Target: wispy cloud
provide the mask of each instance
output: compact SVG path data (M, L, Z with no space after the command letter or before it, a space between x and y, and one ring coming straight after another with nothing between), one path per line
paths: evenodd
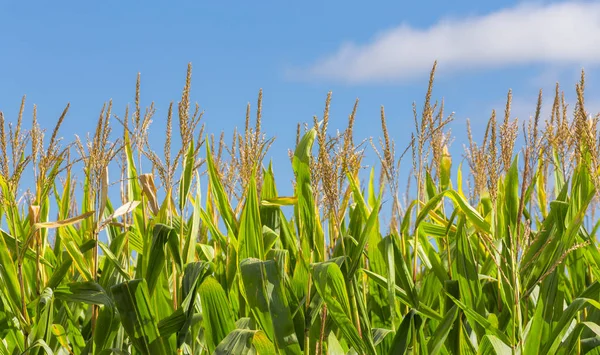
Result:
M429 71L434 60L438 60L445 70L484 69L538 63L566 65L575 64L579 65L600 63L600 3L576 2L537 4L527 3L481 16L461 18L445 19L426 29L419 29L403 24L376 36L368 43L363 44L347 43L342 45L338 51L316 61L307 68L299 69L294 73L306 78L323 78L354 83L381 81L397 81L420 75Z

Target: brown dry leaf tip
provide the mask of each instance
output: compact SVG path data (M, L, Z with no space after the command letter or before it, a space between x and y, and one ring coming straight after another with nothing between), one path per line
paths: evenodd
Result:
M563 120L563 124L565 131L565 136L568 138L563 145L563 151L566 153L562 157L562 163L564 174L570 174L577 160L577 156L576 151L579 140L577 133L577 122L574 118L569 122L568 113L569 106L566 102L565 96L563 91L561 100L562 102Z
M41 139L40 137L41 133L37 121L37 106L35 103L33 106L32 125L30 133L31 135L31 152L33 164L34 172L36 169L36 164L40 147Z
M194 158L196 162L195 167L194 165L194 170L198 169L205 163L205 159L199 157L201 148L203 147L205 142L203 136L204 138L204 134L205 126L203 123L200 127L199 131L196 138L196 142L194 153Z
M346 180L345 175L348 173L355 175L358 170L357 161L360 159L357 154L353 139L353 128L359 100L356 99L353 109L348 118L348 125L344 131L343 140L343 145L341 153L340 172L340 176L338 189L342 192Z
M10 149L12 156L12 163L13 169L15 168L15 164L14 157L15 154L13 149L12 149L14 146L14 141L13 137L14 135L12 127L12 123L9 123L8 126L8 141L10 145Z
M357 98L353 107L352 113L349 116L348 122L348 126L346 131L348 135L348 139L353 145L353 129L357 111L359 103L359 99Z
M466 150L466 157L471 173L472 178L474 182L475 187L474 191L480 191L481 183L481 176L480 172L481 166L476 163L480 160L480 148L478 148L477 144L473 139L471 127L469 118L466 122L467 129L468 147ZM473 194L471 197L474 198Z
M541 88L539 92L538 98L535 115L534 117L533 136L532 135L534 147L536 150L538 145L539 145L538 138L539 120L540 122L542 104L543 92Z
M379 187L380 185L383 189L385 185L385 180L387 167L384 164L385 161L374 142L372 137L369 137L369 142L372 148L381 164L381 168L379 178ZM384 145L380 137L379 139L380 141L380 145Z
M9 166L7 146L7 139L5 131L5 121L3 112L0 111L0 143L1 157L2 159L0 163L0 167L1 171L5 180L8 180L9 176Z
M593 119L585 109L584 98L584 73L582 72L581 82L577 86L577 92L578 100L574 119L575 123L575 130L577 134L577 153L579 162L584 162L596 187L600 187L600 177L598 177L598 171L600 167L599 157L597 127L597 119ZM589 164L587 161L589 158Z
M172 125L172 121L173 101L169 105L167 117L166 128L166 137L163 151L164 153L166 168L170 171L171 165L171 157ZM169 186L171 185L166 185Z
M129 104L127 104L125 108L125 112L123 121L121 122L123 126L123 141L125 141L125 139L126 135L130 134L129 127Z
M154 178L152 174L141 174L138 178L143 192L148 199L148 203L154 215L158 214L160 208L156 194L157 190L156 186L154 182Z
M262 104L263 92L261 88L259 91L257 103L256 123L255 124L255 144L258 144L260 138L261 132L262 107Z
M191 87L192 67L191 63L188 63L186 81L183 89L181 101L179 103L178 107L180 132L181 136L182 143L185 147L189 143L188 138L189 134L187 133L189 129L188 124L190 105L190 91Z
M141 117L140 97L141 81L141 73L138 72L137 77L136 83L135 98L135 111L133 119L136 131L137 130L139 130Z
M56 146L60 138L58 138L58 133L62 125L70 107L70 103L68 103L63 111L56 124L52 132L48 147L46 154L48 156L52 155L54 153L52 152L56 152L57 146Z
M154 102L152 102L150 106L146 108L145 113L143 117L140 122L139 126L134 133L133 141L135 146L138 150L138 157L143 154L144 146L148 146L149 136L148 138L149 130L150 126L152 122L152 118L155 113ZM139 161L141 171L141 160L140 163Z
M234 160L238 158L236 158L237 150L237 145L236 141L238 137L237 128L238 127L234 127L234 131L232 139L231 150L230 154L232 159Z
M110 133L111 130L110 125L110 119L112 111L112 99L111 99L108 106L104 119L103 128L101 134L101 147L103 148L107 146Z
M238 135L237 131L237 127L235 127L232 139L231 147L230 149L226 147L230 157L228 164L227 169L226 187L228 196L231 198L235 191L235 187L237 180L239 176L237 173L239 165L239 161L237 157L238 148L237 144Z
M13 147L17 147L18 145L18 141L16 140L20 140L21 134L22 123L24 112L26 98L25 94L22 98L22 99L18 115L17 125L16 125L14 138L15 140L13 143Z
M20 161L25 151L30 135L24 134L22 132L22 124L26 99L25 94L22 98L18 116L17 124L13 132L12 125L13 124L9 124L9 139L11 147L12 158L13 172L13 179L19 180L20 176L20 172L25 166L18 167L24 163Z
M540 90L538 96L535 115L532 122L531 118L527 124L527 128L525 129L525 161L527 174L523 176L523 185L527 185L530 184L533 177L533 172L535 172L539 155L540 144L538 135L539 127L539 121L541 116L542 98L542 90Z
M542 149L543 157L548 162L552 161L552 153L553 149L558 149L558 143L557 139L558 131L560 124L559 114L560 110L560 90L559 83L556 83L555 87L555 91L554 98L551 110L550 120L546 119L545 122L545 126L543 134L545 141L544 145L539 149Z
M507 101L505 109L505 113L503 122L500 128L500 148L502 160L502 167L503 171L507 171L511 165L514 147L518 132L518 120L516 119L511 122L510 118L512 98L512 92L510 89L507 96Z
M246 106L245 124L244 135L245 133L244 140L247 141L250 133L250 122L251 106L249 102L248 102Z
M326 137L328 125L329 117L329 112L331 97L331 90L327 95L324 112L323 119L320 126L316 116L314 118L314 123L317 130L317 139L319 146L319 153L318 158L319 164L325 164L324 160L326 159Z
M217 159L221 164L222 161L222 157L223 151L225 147L224 136L224 131L222 131L220 135L219 142L219 146L218 150Z
M312 156L310 160L311 183L314 188L313 194L316 202L318 200L321 193L321 184L320 184L322 172L321 152L321 148L319 145L319 151L317 154L316 159ZM320 135L319 124L317 116L313 116L313 125L316 132L316 136L317 144L320 144L319 137Z
M411 142L410 144L412 156L412 174L415 178L417 175L417 163L416 138L414 133L411 133Z
M437 65L437 61L435 61L433 66L430 72L428 87L426 94L425 101L423 109L423 113L424 117L430 116L429 117L430 120L431 116L431 98L433 87L435 75L435 73ZM422 125L429 123L428 121L424 119L422 123Z
M430 122L428 126L428 138L432 156L431 163L431 167L428 169L435 172L434 179L439 180L443 146L444 146L445 142L445 138L444 133L442 129L438 129L438 125L442 123L443 119L444 107L444 101L443 98L434 119L433 114L430 118Z
M121 180L120 178L121 188L121 193L120 191L121 198L121 202L124 203L130 200L127 198L128 192L125 188L125 181L127 174L127 156L126 149L122 149L120 156L120 162L119 164L120 168L120 172ZM116 120L121 123L123 128L122 139L123 144L129 141L130 143L129 137L131 137L131 133L129 130L129 104L127 104L125 108L125 113L122 121L119 117L115 116Z
M384 164L388 173L388 180L393 180L394 174L393 168L394 166L392 153L391 148L391 142L388 131L387 126L385 115L384 107L382 105L380 110L381 118L381 123L384 140L383 145Z
M215 166L216 172L220 180L225 184L224 178L227 167L226 163L222 159L223 141L224 133L222 132L220 136L219 143L215 145L215 138L214 134L211 134L210 137L211 155L213 159Z
M253 151L258 154L254 154L253 157L252 171L255 171L257 188L258 188L258 195L260 196L262 184L262 174L261 163L264 157L266 151L262 151L267 143L270 147L270 143L265 142L265 138L261 131L262 109L263 92L260 88L257 101L257 109L255 127L254 137L252 147Z
M240 153L242 153L241 160L241 172L242 183L244 187L247 181L249 181L249 176L247 171L247 167L250 166L250 156L251 150L249 146L249 142L251 134L250 121L250 114L251 110L250 103L248 103L246 109L245 127L244 134L244 139L239 142ZM245 187L243 189L245 192Z
M474 140L472 134L470 122L471 121L467 120L467 131L469 146L466 152L466 156L471 172L474 184L473 189L473 195L471 196L473 199L480 195L488 185L488 176L489 164L487 155L489 147L488 139L490 138L490 131L496 132L491 123L495 122L495 111L492 115L494 119L490 119L487 124L481 148Z
M497 132L496 111L492 110L492 115L487 125L490 127L490 141L488 145L487 159L486 163L488 179L488 188L493 207L496 208L497 194L497 190L499 175L499 168L497 148Z
M94 148L100 146L102 139L103 126L104 120L104 116L106 109L106 103L104 103L99 116L94 133L94 136L92 145L92 149L91 153L95 155L96 152Z
M387 123L383 106L381 106L380 112L381 128L382 126L383 139L379 138L379 143L383 154L382 155L371 141L371 145L373 148L381 163L381 170L379 180L379 184L383 189L387 183L391 191L392 195L397 196L397 180L396 182L397 168L395 162L395 157L394 142L390 139L387 127ZM398 164L400 163L400 157Z

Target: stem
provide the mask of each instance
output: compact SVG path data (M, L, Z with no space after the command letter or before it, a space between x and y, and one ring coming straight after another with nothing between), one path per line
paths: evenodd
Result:
M41 285L40 278L40 271L41 273L40 266L40 247L39 232L36 231L34 237L36 241L36 289L37 295L41 295L40 289Z
M175 267L175 261L173 260L173 274L174 281L173 298L174 310L177 310L178 298L178 293L179 275L177 275L177 271ZM180 251L183 251L184 225L183 227L184 219L184 212L183 207L180 212L180 232L179 243ZM190 242L190 247L194 247L196 245ZM186 262L191 262L190 260L186 260ZM191 234L189 238L192 238Z
M24 347L27 347L28 333L27 326L28 328L29 319L26 306L26 298L24 284L23 274L22 270L23 262L23 258L20 251L19 244L19 240L14 219L12 217L8 221L8 211L13 212L11 205L7 212L7 223L12 226L12 231L15 236L15 249L17 261L17 275L19 283L19 288L21 299L21 310L22 316L26 324L23 326L24 340ZM25 244L24 249L25 250L26 246Z
M414 252L413 259L413 283L416 283L417 276L418 258L418 234L419 234L418 230L414 230L414 247L413 254Z
M362 337L362 333L358 311L356 296L353 285L352 285L355 281L355 279L352 279L351 283L352 283L348 289L349 291L349 296L352 309L353 307L352 313L353 319L357 330L360 337Z
M93 237L95 242L93 250L93 278L95 282L98 282L97 269L98 271L98 237L97 226L93 229L95 229ZM94 334L98 315L98 305L92 305L91 329L92 339Z
M404 216L401 216L401 209L400 202L398 198L398 193L394 183L389 185L392 190L394 204L393 207L393 213L397 213L398 229L398 235L400 239L400 244L402 257L406 258L408 255L406 251L406 246L404 233L401 229L403 218L410 218L410 215L406 210Z
M98 282L98 257L99 227L99 223L102 217L104 211L99 211L94 214L95 219L93 223L93 238L94 242L93 253L93 266L92 275L94 282ZM95 331L98 314L99 306L95 304L92 305L91 328L91 338L93 339ZM96 206L100 206L102 197L100 194L94 193L94 198ZM92 340L92 351L94 344Z
M310 304L310 299L312 279L312 275L309 269L308 276L307 291L305 307L305 318L304 341L304 351L305 355L310 355L310 317L308 316L309 312ZM311 250L310 255L310 262L311 264L314 256L314 252L315 251Z
M416 283L417 276L418 256L418 239L419 235L418 230L414 230L414 248L413 253L414 251L413 260L413 283ZM422 179L421 174L422 168L422 164L420 161L419 166L419 172L417 175L417 202L415 207L417 216L419 215L421 196L421 189ZM421 162L421 153L419 153L419 159Z
M317 344L316 351L315 355L321 355L323 352L323 347L324 337L325 327L327 316L327 307L324 303L322 311L321 324L319 340Z
M21 261L19 257L18 266L17 264L18 272L18 276L20 289L21 299L21 311L24 318L27 322L28 316L26 308L26 300L25 293L23 276L22 267L22 259Z
M172 264L172 272L174 276L173 287L173 309L176 310L177 310L178 306L177 291L178 285L178 279L176 273L176 268L175 261L173 261Z
M22 266L22 261L19 256L18 265L18 277L20 286L21 302L21 309L22 315L24 319L27 324L29 323L29 319L26 307L25 292L23 279ZM25 349L28 343L28 337L29 333L26 325L23 329L23 343ZM17 240L17 238L14 239Z
M514 307L515 321L516 321L514 334L515 340L515 345L518 346L517 341L517 334L516 330L519 328L519 335L521 332L521 315L520 298L519 294L520 292L519 281L518 276L516 270L517 255L513 253L512 260L513 280L514 286L513 284L514 292Z
M450 279L452 279L452 269L451 252L448 235L446 235L444 239L446 246L447 255L448 269Z
M416 328L413 322L411 322L411 326L412 330L411 332L412 338L412 345L413 351L416 355L417 354L419 353L417 349L418 344L417 339Z

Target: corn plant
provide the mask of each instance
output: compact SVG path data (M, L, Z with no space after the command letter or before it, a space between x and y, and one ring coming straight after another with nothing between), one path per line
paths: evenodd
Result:
M540 92L535 116L520 125L511 115L511 92L502 119L493 111L481 143L469 131L463 166L449 152L451 115L445 117L444 104L433 100L434 66L422 110L414 109L415 133L399 155L381 107L382 139L355 142L353 129L359 101L349 115L347 128L333 135L328 132L331 92L327 96L323 116L297 129L297 139L289 155L294 176L292 197L279 195L274 173L285 168L264 162L272 141L261 128L262 95L260 91L254 123L249 104L243 132L234 132L230 142L204 133L201 110L190 105L191 65L180 102L169 106L164 151L157 154L147 135L155 111L153 104L143 111L140 105L140 77L137 83L134 109L117 118L110 102L102 108L94 133L65 145L59 135L69 107L61 115L48 140L38 123L35 105L30 129L23 122L26 104L24 99L15 125L7 125L0 111L0 243L0 354L471 354L581 354L600 350L600 257L596 237L600 224L595 216L600 184L600 116L591 117L584 107L584 75L576 86L577 102L570 112L558 85L549 118L541 118L542 96ZM404 193L400 180L405 155L411 155L409 182ZM379 157L379 169L364 169L364 156ZM116 184L109 180L119 172Z

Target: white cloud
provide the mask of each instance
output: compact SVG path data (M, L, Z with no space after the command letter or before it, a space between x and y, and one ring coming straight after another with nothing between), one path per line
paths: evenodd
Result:
M484 69L537 63L558 64L600 64L600 3L567 2L548 4L525 4L480 16L442 20L428 29L418 29L404 24L382 33L366 44L347 43L341 46L338 51L319 60L309 67L295 72L303 77L334 79L346 82L359 83L377 81L398 81L427 73L436 59L445 70L466 70L476 68Z

